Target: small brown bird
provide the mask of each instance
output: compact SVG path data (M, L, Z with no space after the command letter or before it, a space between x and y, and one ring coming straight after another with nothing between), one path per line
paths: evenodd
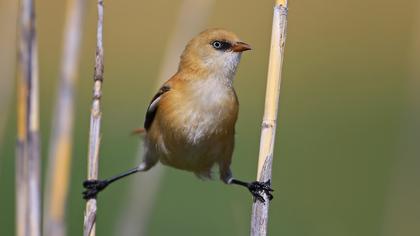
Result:
M96 197L97 193L113 182L131 174L149 170L159 161L163 164L179 169L192 172L199 177L204 179L211 178L211 170L214 165L219 166L220 178L227 184L234 184L243 186L249 189L255 199L265 202L262 194L266 194L268 199L272 200L270 182L256 182L249 183L233 178L230 168L234 146L235 125L238 114L238 100L232 83L243 51L251 50L250 45L241 41L234 33L221 29L210 29L201 33L190 41L182 54L177 73L167 81L163 85L151 101L146 113L144 125L145 131L143 161L135 168L117 176L104 180L88 180L83 183L87 191L83 192L85 200Z

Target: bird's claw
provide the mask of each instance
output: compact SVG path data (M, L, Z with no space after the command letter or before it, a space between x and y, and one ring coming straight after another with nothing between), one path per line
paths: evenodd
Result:
M84 199L87 200L94 198L96 198L97 194L108 186L108 181L104 180L85 180L83 183L83 185L86 190L82 192L83 196Z
M274 191L271 187L271 181L269 180L265 182L260 182L256 181L249 184L248 188L254 198L254 202L258 200L259 201L263 203L265 203L265 200L262 194L265 194L267 197L269 201L273 199L273 195L270 193Z

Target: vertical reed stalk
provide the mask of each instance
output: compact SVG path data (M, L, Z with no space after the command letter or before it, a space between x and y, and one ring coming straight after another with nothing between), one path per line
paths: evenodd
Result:
M189 39L202 30L206 23L212 10L212 6L215 0L184 0L179 10L176 22L166 48L164 57L157 80L157 86L159 86L171 76L177 69L179 58L186 43ZM121 214L120 220L116 228L115 235L147 235L147 226L150 213L153 208L156 194L159 190L160 181L164 173L164 169L159 165L148 171L148 175L144 175L138 180L133 180L130 189L129 199L125 205ZM138 164L142 159L142 152L140 149L144 146L139 144ZM141 190L147 189L146 192Z
M16 224L16 229L17 235L30 235L37 236L41 234L40 201L40 151L39 128L39 103L38 80L38 57L36 43L35 18L35 9L33 0L23 0L20 2L19 25L19 58L17 88L17 123L18 135L16 157L16 201L17 205Z
M101 114L101 103L103 75L104 70L103 59L104 54L102 37L103 35L103 0L98 0L97 3L98 16L97 27L97 37L96 56L94 74L93 100L92 105L90 121L89 147L88 156L88 180L94 180L98 178L98 166L99 158L100 136ZM96 225L97 201L95 197L87 201L84 222L84 236L96 236L96 231L95 227Z
M15 221L16 227L16 232L17 236L23 236L27 235L28 230L26 209L28 204L27 199L27 185L28 187L27 178L27 170L26 166L27 154L27 126L27 100L28 94L26 81L24 79L24 74L22 64L22 60L19 63L18 77L17 84L17 133L16 156L16 181L15 185L16 189L16 217ZM23 58L18 58L21 60Z
M50 146L47 173L46 192L44 200L44 235L49 236L62 236L66 235L65 211L69 184L69 176L71 165L72 139L73 134L74 112L75 88L78 78L77 74L80 54L80 47L83 28L83 21L85 16L86 0L68 0L66 20L64 31L64 38L61 69L58 90L58 97L54 113L52 133L50 141Z
M282 75L282 70L286 37L287 22L288 2L287 0L276 0L274 9L271 42L269 63L265 103L265 107L261 133L259 158L258 167L258 172L257 177L258 181L266 181L271 179L273 152L274 148L279 98ZM266 204L257 201L253 203L252 210L251 235L254 236L263 236L267 235L267 229L269 202L266 196Z

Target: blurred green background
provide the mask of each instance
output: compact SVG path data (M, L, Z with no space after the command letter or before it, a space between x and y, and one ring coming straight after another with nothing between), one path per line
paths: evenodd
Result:
M392 1L366 0L362 2L343 0L290 0L289 21L272 182L276 192L270 210L269 234L295 236L373 236L377 235L408 236L420 234L420 34L420 3L415 0ZM135 166L138 138L128 136L133 128L141 126L146 108L157 87L156 79L169 37L174 29L177 13L182 1L105 1L105 80L103 90L103 116L100 176L106 177ZM149 218L145 235L249 235L251 198L243 189L227 186L218 181L201 181L191 174L165 167L163 179L149 185L160 184ZM234 31L255 49L244 54L235 82L241 106L237 130L233 169L237 177L250 180L255 178L259 143L260 126L263 109L271 27L273 1L237 0L226 1L216 0L212 7L207 27L222 27ZM0 75L0 235L14 235L14 159L15 129L14 60L15 28L14 1L0 0ZM77 87L77 105L71 185L68 206L68 235L81 235L85 203L81 197L81 184L86 175L86 163L96 27L96 12L95 1L90 1L84 34L79 83ZM41 120L43 167L47 158L52 112L56 97L65 10L63 1L43 0L36 3L40 61ZM130 188L147 173L143 173L115 185L100 195L98 206L97 235L117 235L116 227Z

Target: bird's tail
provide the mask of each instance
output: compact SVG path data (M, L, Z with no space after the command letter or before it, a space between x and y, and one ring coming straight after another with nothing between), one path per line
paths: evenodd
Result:
M146 133L146 130L143 128L138 128L134 129L131 133L131 135L142 135Z

